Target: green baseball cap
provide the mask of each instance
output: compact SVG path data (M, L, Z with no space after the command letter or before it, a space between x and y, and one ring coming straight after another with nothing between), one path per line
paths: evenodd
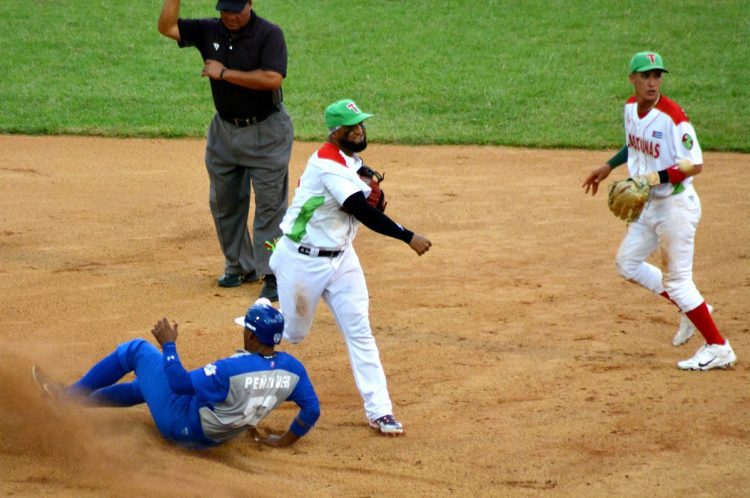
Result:
M668 72L664 67L663 60L660 54L653 52L639 52L633 56L630 62L630 73L640 72L644 72L656 69L660 70L664 72Z
M340 126L351 126L362 122L374 115L362 112L353 100L349 99L344 99L336 102L328 106L325 111L325 123L330 131Z

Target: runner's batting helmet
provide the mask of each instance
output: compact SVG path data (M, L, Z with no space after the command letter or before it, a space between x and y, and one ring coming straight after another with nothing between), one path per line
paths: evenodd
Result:
M236 318L235 323L244 327L252 332L258 339L261 344L272 346L277 345L281 340L284 328L284 321L283 316L278 310L273 307L267 299L260 299L255 303L249 307L245 316Z

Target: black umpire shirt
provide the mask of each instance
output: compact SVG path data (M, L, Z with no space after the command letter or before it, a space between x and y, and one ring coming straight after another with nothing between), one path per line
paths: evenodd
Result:
M252 10L250 20L243 28L236 32L229 32L219 19L178 19L178 26L180 37L179 47L195 46L200 52L203 60L212 59L222 63L229 69L248 71L258 69L275 71L285 77L287 66L287 51L282 30L276 25L258 16ZM281 90L253 90L224 81L209 79L216 111L224 118L251 118L257 116L265 116L273 112L281 101Z

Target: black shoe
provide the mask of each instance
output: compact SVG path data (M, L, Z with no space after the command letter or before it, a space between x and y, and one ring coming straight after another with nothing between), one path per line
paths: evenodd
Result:
M218 285L221 287L237 287L244 283L251 283L259 281L259 277L255 271L243 275L241 274L226 274L221 277L218 281Z
M246 274L245 274L242 280L242 283L253 283L258 282L260 281L260 277L258 275L255 270L254 270L250 272Z
M277 281L275 275L269 274L264 276L263 282L263 286L259 295L259 298L264 298L268 299L273 302L278 301Z

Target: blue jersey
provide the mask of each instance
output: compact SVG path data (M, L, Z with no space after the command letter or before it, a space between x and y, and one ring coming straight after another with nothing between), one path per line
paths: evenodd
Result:
M201 426L206 437L218 444L236 436L249 428L257 426L272 410L287 400L295 402L300 408L298 418L305 424L292 423L290 430L301 437L314 425L319 415L319 401L304 366L292 356L283 352L278 352L268 357L242 350L233 355L189 372L185 372L176 354L170 357L171 348L164 349L164 366L171 385L177 391L193 395L191 411L198 412Z

